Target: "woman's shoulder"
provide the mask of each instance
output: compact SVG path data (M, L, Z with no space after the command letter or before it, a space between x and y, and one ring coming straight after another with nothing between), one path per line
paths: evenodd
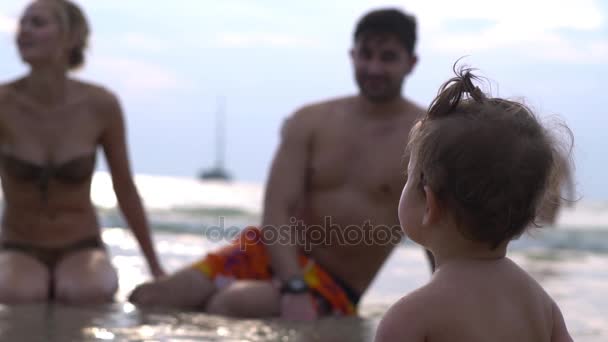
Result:
M75 79L70 80L78 91L84 93L88 98L97 102L102 101L116 100L116 95L112 91L106 87L102 85L87 81Z
M75 87L82 96L88 102L93 106L102 112L106 112L109 110L116 110L119 106L119 101L116 94L106 87L101 85L90 82L79 80L71 80L76 87Z

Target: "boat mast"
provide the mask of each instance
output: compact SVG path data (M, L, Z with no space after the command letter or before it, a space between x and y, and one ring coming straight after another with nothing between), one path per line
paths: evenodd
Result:
M216 113L216 159L215 164L217 170L224 170L225 156L225 98L221 95L218 99L218 109Z

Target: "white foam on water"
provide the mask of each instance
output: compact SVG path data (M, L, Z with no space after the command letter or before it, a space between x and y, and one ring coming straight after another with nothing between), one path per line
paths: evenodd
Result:
M573 207L567 207L563 208L559 215L557 225L562 226L585 228L608 229L608 202L595 200L582 200L574 205Z
M138 174L134 178L137 187L147 211L165 211L178 210L233 209L257 215L261 214L264 191L264 185L260 183L233 181L235 182L204 181L190 177L175 177ZM559 215L556 227L581 228L608 229L608 201L588 200L581 200L572 207L564 207ZM94 204L101 208L111 209L117 207L117 201L113 188L110 174L106 172L96 172L93 177L91 188L91 197Z
M264 189L264 185L259 183L245 182L225 182L202 181L195 178L142 175L135 175L135 182L147 209L152 210L170 210L178 208L195 209L231 208L238 209L257 214L261 213ZM557 221L557 226L572 227L585 227L604 228L608 229L608 201L586 200L581 200L572 207L563 207ZM97 206L105 208L112 208L116 206L116 199L113 189L110 175L105 172L97 172L94 176L92 186L92 200Z
M180 208L186 209L215 208L232 208L254 213L260 212L263 195L263 186L255 183L237 182L202 181L195 178L140 175L135 175L135 182L147 210L170 210ZM112 185L111 176L105 172L97 172L93 178L91 196L95 205L105 208L115 208L117 203Z

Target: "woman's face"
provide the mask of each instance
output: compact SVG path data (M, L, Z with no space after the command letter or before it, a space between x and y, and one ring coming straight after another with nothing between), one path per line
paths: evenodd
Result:
M20 20L16 39L16 43L20 54L23 61L33 66L59 64L67 65L67 54L68 48L64 31L54 9L51 4L46 1L34 1L29 7L27 7Z

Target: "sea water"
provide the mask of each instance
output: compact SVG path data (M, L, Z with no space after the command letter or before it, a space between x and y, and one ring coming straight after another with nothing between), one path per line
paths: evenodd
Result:
M394 251L363 298L360 307L361 318L325 319L312 323L290 323L273 320L237 320L197 313L172 310L141 310L126 302L127 296L136 285L149 279L146 266L135 241L116 205L109 176L105 173L96 173L92 187L92 198L98 209L104 239L119 274L119 288L115 303L103 306L73 307L54 304L15 306L0 306L0 341L372 341L377 324L388 307L402 296L428 281L430 274L422 249L407 241ZM537 279L560 306L575 341L606 342L608 338L608 203L581 200L572 208L564 209L556 226L534 230L512 243L508 255ZM175 271L201 257L206 252L226 243L227 238L209 238L209 227L242 227L259 222L263 191L263 184L202 182L195 179L149 176L142 175L135 178L152 226L156 247L166 271Z

